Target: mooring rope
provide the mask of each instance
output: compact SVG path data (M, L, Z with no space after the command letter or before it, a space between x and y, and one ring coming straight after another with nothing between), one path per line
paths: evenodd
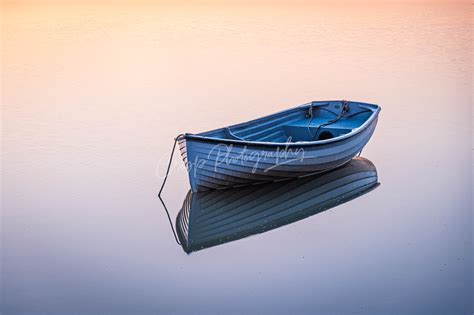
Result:
M166 212L175 240L180 246L181 244L178 238L175 230L168 210L161 196L161 194L163 190L167 180L171 165L173 158L174 153L176 146L177 143L179 139L184 134L179 134L174 140L174 142L169 161L166 173L161 187L158 194L158 198L159 198Z
M349 109L347 100L343 100L341 101L342 107L340 114L334 119L322 124L318 125L314 134L313 136L312 134L313 139L317 134L321 127L323 127L334 123L340 120Z

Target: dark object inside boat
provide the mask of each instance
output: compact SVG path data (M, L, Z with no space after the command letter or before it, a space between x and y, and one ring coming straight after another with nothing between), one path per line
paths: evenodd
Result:
M329 131L325 131L327 130L323 131L319 134L318 139L319 140L323 140L330 139L334 137L333 134Z

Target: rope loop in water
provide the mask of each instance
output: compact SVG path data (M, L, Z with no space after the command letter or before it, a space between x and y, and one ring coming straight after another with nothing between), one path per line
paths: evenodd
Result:
M169 174L172 161L177 142L183 134L179 134L174 140L174 142L168 164L166 173L162 184L158 194L158 198L159 198L166 212L174 237L179 246L181 244L178 238L175 230L168 210L163 199L162 200L161 194L163 190L167 180Z

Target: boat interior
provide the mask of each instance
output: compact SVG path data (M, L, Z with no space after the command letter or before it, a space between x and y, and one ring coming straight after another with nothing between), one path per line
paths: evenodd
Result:
M246 141L271 142L283 143L292 142L296 142L319 141L339 137L354 131L361 126L371 117L378 107L377 105L356 102L344 101L326 101L324 102L312 102L286 111L271 115L247 122L198 134L199 136Z

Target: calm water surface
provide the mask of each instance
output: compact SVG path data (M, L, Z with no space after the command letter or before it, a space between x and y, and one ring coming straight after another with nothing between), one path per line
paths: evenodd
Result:
M271 5L42 5L8 3L3 6L2 135L2 313L89 314L151 313L200 314L471 314L472 289L471 138L471 4ZM313 100L348 99L376 103L383 106L377 130L362 154L376 165L380 187L356 199L290 225L187 255L174 241L165 215L156 195L174 137L181 132L199 132L239 122ZM190 187L180 162L177 158L164 194L174 219Z

